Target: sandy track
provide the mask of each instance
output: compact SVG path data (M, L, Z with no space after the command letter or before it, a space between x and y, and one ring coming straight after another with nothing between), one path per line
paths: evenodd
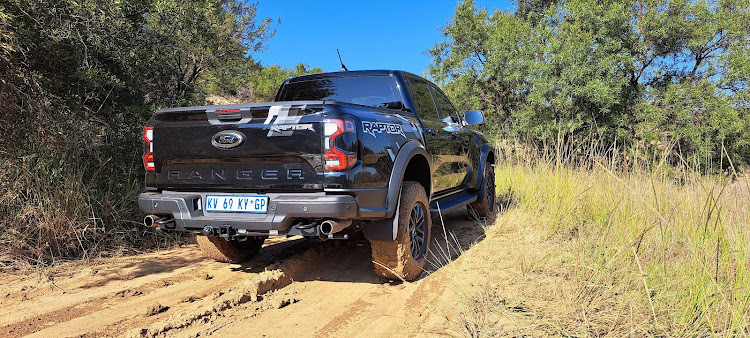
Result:
M455 263L435 263L418 281L411 283L394 283L373 275L369 244L356 240L315 243L293 238L269 240L258 256L243 265L218 263L202 258L196 246L119 259L104 260L84 266L71 265L46 277L4 275L0 293L0 335L15 336L199 336L209 335L230 336L388 336L395 332L409 334L428 333L443 322L446 299L453 297L452 285L456 283L456 278L440 272ZM449 235L451 245L465 248L483 238L483 229L470 219L464 210L445 216L447 231L456 234L455 240ZM433 262L441 261L445 247L442 226L433 228Z

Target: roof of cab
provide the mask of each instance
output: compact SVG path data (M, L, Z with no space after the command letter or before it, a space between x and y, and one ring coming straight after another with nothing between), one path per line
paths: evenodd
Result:
M379 76L395 74L399 73L402 74L412 74L407 72L398 70L353 70L355 71L350 71L330 72L313 74L300 76L287 79L285 82L291 82L311 80L333 77L342 77L365 76Z

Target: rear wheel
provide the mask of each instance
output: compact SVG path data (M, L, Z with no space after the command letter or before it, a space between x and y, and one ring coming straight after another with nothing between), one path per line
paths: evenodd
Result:
M381 276L391 279L402 279L408 281L412 281L419 277L423 271L427 259L431 233L431 220L428 200L423 186L416 182L408 181L403 184L398 210L398 214L393 217L398 217L398 227L396 239L392 241L371 241L372 256L375 273Z
M210 258L220 262L235 263L240 263L246 261L256 254L260 249L265 241L265 237L249 237L244 241L232 240L228 241L222 238L214 236L197 235L197 241L204 257Z
M496 196L494 167L488 162L486 162L484 170L483 194L474 202L469 205L470 214L472 210L476 212L479 217L491 217L494 213Z

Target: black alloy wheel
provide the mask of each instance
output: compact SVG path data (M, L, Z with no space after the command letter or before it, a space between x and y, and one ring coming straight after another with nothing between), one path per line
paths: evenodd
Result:
M409 228L411 252L412 258L418 261L424 259L427 249L426 237L427 231L426 227L428 226L425 219L426 208L420 201L414 204L411 213L409 223Z

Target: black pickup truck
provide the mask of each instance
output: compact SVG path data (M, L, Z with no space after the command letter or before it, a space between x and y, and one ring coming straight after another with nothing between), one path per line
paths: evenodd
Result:
M431 217L439 208L444 213L467 205L481 216L489 216L494 212L495 194L494 170L495 151L482 134L466 127L483 123L484 115L478 111L459 113L447 97L437 86L418 76L402 71L373 70L326 73L291 78L282 83L274 102L162 109L155 113L143 131L146 192L139 196L140 209L146 213L145 224L163 230L195 232L204 255L224 262L242 262L258 251L268 236L300 236L319 239L345 238L353 231L361 231L371 244L375 273L388 278L413 280L422 273L427 257L431 234Z

